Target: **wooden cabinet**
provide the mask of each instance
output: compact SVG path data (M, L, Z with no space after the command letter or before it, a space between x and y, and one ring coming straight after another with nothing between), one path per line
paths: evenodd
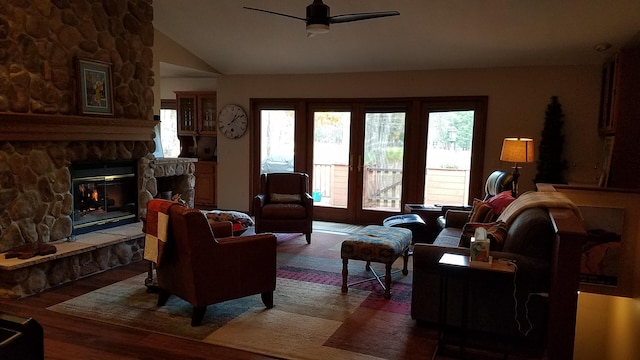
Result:
M216 92L176 92L178 119L178 136L192 135L216 136L217 115L216 102Z
M216 162L204 161L200 161L195 164L195 175L196 179L195 190L195 201L196 205L213 207L217 206L216 191L217 182L216 169L217 165Z
M640 48L621 49L621 51L603 65L602 87L598 128L600 135L614 137L611 155L609 177L607 183L608 187L636 189L640 188L640 184L637 180L640 175L640 157L634 155L638 153L637 145L640 134Z

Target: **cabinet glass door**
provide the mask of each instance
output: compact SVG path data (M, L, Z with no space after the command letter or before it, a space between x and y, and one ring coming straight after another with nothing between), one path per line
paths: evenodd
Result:
M196 120L195 97L179 97L178 100L178 112L179 118L178 135L190 135L195 134L196 126L195 128Z
M200 110L199 115L201 120L201 124L200 133L203 135L215 135L216 131L216 97L210 96L202 96L200 99Z

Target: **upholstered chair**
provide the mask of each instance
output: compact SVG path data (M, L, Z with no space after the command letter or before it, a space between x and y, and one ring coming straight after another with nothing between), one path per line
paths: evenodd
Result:
M156 271L159 292L158 305L163 306L171 295L175 295L193 305L192 326L196 326L201 323L208 305L261 293L261 299L267 308L273 308L273 294L276 284L276 238L274 234L268 233L248 236L232 237L232 222L215 223L216 233L229 235L229 237L216 238L206 217L200 210L187 208L181 205L169 206L169 235L160 260L157 264ZM151 201L168 201L156 199Z
M308 245L311 239L313 216L313 200L309 192L309 177L307 173L293 172L291 173L270 173L261 175L261 189L259 194L254 197L253 204L253 209L255 217L255 233L269 232L292 233L301 233L305 234Z
M505 172L501 170L496 170L488 176L485 185L485 196L483 200L487 200L492 197L504 191L511 189L513 179L512 174Z
M494 170L488 177L485 183L485 195L482 201L486 201L500 193L511 189L512 185L512 176L511 174L501 170ZM451 227L451 220L447 220L447 215L449 212L450 219L456 219L456 221L461 222L460 227L465 223L472 208L471 204L461 206L442 206L442 214L437 219L439 228L442 229L446 228L448 221Z

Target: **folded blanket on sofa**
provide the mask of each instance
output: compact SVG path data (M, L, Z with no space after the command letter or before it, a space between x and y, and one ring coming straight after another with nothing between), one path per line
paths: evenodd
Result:
M578 207L565 195L559 192L535 192L531 191L523 194L505 208L504 210L498 218L497 221L503 221L508 225L522 212L527 209L536 207L549 208L567 208L572 210L579 219L583 219L582 215Z

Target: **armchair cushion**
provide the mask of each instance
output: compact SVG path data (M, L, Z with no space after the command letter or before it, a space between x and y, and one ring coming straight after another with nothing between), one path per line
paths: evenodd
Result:
M271 202L276 203L298 203L302 200L300 194L286 194L276 193L272 193L271 192L270 197Z
M305 207L299 204L287 203L273 203L265 205L262 209L262 217L267 219L272 218L287 219L296 219L305 218L307 213Z

